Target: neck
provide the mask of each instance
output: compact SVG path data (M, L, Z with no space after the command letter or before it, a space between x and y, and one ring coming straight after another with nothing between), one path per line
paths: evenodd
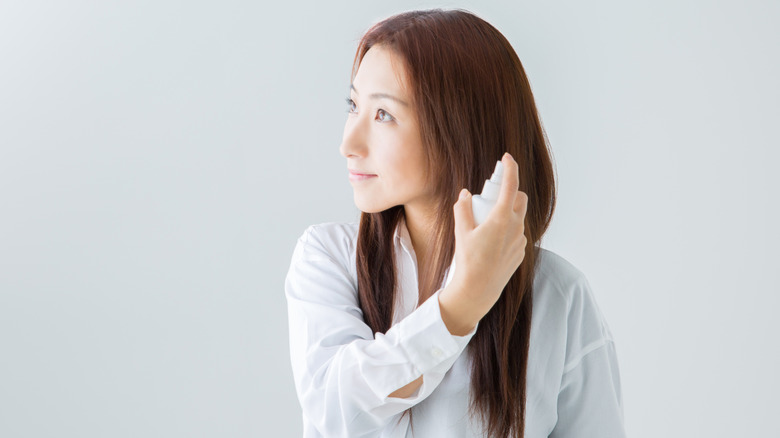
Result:
M430 211L426 211L405 206L404 211L404 218L406 225L417 259L418 267L426 266L426 263L429 259L428 239L433 228L434 218Z

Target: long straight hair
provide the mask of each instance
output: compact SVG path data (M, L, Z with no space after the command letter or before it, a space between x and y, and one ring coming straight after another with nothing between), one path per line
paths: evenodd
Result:
M461 187L478 194L505 151L511 153L519 165L519 189L528 195L525 232L528 243L523 261L504 288L501 297L481 320L467 352L472 356L470 387L470 413L479 415L488 437L523 437L525 426L526 377L532 314L532 290L539 243L550 224L557 196L551 151L537 112L530 85L519 58L505 37L486 21L463 9L432 9L399 13L375 24L360 38L352 69L353 80L365 53L375 44L390 49L402 60L412 107L416 111L428 166L437 203L434 232L427 236L432 269L423 273L419 285L420 302L424 301L442 286L445 272L453 259L455 244L453 207ZM377 213L361 213L356 258L359 300L364 319L374 332L385 333L391 326L397 289L393 238L396 227L404 217L403 206L399 205Z

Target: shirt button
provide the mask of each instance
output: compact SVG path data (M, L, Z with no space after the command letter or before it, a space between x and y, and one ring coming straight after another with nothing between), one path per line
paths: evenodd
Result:
M440 349L436 347L435 347L430 350L431 355L436 358L440 358L443 354L443 351Z

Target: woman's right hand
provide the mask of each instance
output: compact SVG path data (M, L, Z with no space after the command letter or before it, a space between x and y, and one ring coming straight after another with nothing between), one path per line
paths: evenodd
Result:
M439 297L451 302L455 299L462 308L472 307L472 316L475 311L479 319L486 314L499 298L506 284L523 261L527 239L524 235L528 196L523 192L518 190L519 186L518 164L507 152L502 158L504 173L497 201L484 222L477 226L473 216L471 194L464 188L459 199L454 205L456 246L455 251L455 260L456 268L450 284L441 294L447 297Z

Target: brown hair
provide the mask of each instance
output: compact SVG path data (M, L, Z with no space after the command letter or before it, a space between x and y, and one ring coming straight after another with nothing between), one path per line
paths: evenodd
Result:
M470 412L480 414L488 437L523 436L525 420L526 377L532 313L532 289L539 242L549 226L555 206L556 194L554 171L547 138L539 118L528 79L517 55L505 37L486 21L463 9L433 9L400 13L373 25L360 40L351 71L353 80L365 53L375 44L391 49L403 60L409 94L418 119L433 188L438 200L435 232L428 236L432 270L423 273L419 287L421 303L441 287L445 272L453 258L455 245L453 206L462 187L477 195L505 151L513 155L519 166L519 189L528 195L525 231L528 243L523 262L504 287L501 297L481 321L469 347L473 360L470 383ZM401 204L379 213L361 213L356 258L359 300L365 321L374 332L386 332L391 326L396 290L393 232L405 213Z

